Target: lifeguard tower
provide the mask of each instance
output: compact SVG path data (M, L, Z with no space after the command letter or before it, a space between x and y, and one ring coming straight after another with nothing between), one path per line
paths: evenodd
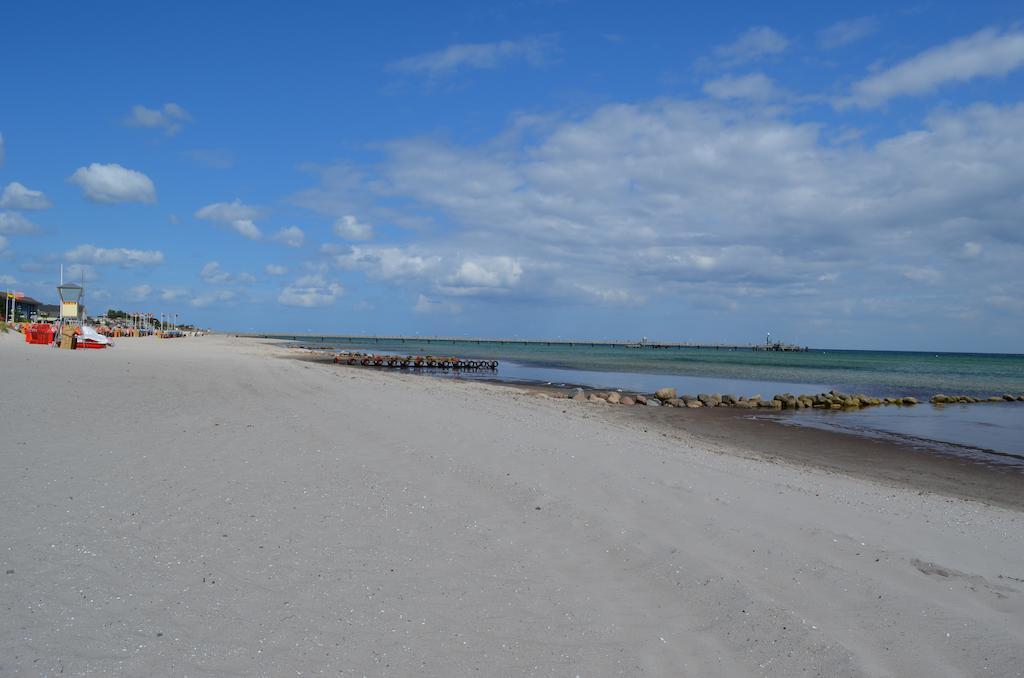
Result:
M84 306L81 302L84 294L84 289L81 285L73 284L62 284L56 287L61 300L60 311L60 319L63 324L81 324L84 317Z

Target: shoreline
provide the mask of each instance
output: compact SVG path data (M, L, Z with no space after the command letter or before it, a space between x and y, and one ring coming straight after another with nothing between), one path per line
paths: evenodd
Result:
M625 367L608 363L609 355L592 354L593 349L582 347L579 354L555 356L525 356L513 348L504 357L491 351L476 352L466 346L465 360L500 360L497 371L428 372L434 376L529 385L579 386L603 398L607 393L638 394L649 394L662 391L681 395L662 403L679 407L718 406L780 413L789 425L848 432L1010 466L1024 465L1024 419L1015 408L1024 409L1024 381L1015 378L1018 390L964 392L944 386L964 382L963 365L949 365L953 375L948 382L941 380L934 364L924 367L937 390L961 395L947 395L931 390L923 393L919 387L895 387L902 379L879 378L890 385L859 390L823 385L836 382L798 383L799 376L783 363L773 362L775 374L764 373L763 363L758 374L738 375L732 357L718 365L727 372L704 374L720 356L697 360L704 368L691 370L692 363L671 361L676 371L641 370L622 372ZM425 355L422 347L381 346L376 348L360 347L354 358L381 353L381 360L408 363L408 368L415 371L409 352ZM862 358L829 365L819 362L817 369L835 372L871 365L869 372L880 375L878 362ZM337 348L272 339L286 346L329 355ZM911 366L894 366L896 374ZM989 382L993 389L1002 380ZM1004 371L1010 368L1002 364L997 368Z
M626 406L622 407L586 402L579 403L567 398L567 391L580 387L589 392L603 391L579 385L557 386L501 380L497 378L460 378L413 372L378 371L382 376L400 378L428 378L467 384L482 383L530 394L543 394L555 400L563 400L571 406L591 409L608 420L633 429L655 428L663 435L678 438L680 434L690 435L724 453L818 469L904 488L986 503L1024 512L1024 467L991 464L932 449L921 449L913 444L837 430L827 430L783 423L763 410L738 410L730 408L683 408ZM293 358L334 368L372 371L376 369L335 364L319 352L281 345L286 350L295 352Z

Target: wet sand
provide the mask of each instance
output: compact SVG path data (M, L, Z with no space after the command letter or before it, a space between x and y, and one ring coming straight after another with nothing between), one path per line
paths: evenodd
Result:
M635 425L640 422L669 435L690 434L708 446L726 453L747 454L767 460L796 464L871 480L894 486L982 502L1024 511L1024 473L1020 468L983 463L911 445L846 433L787 425L745 411L703 408L697 411L659 408L608 408L609 415L622 422Z
M657 420L616 420L611 407L557 400L491 384L439 380L314 364L264 342L215 337L123 340L108 351L59 352L0 336L0 410L23 415L7 418L0 456L0 675L274 676L308 674L371 676L793 676L1020 676L1024 665L1024 512L766 457L759 435L748 446L708 420L704 434Z

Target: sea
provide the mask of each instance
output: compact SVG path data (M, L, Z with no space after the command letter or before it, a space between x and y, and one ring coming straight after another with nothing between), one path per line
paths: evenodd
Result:
M403 341L281 336L273 337L328 351L350 350L384 354L450 356L499 361L497 370L467 371L424 370L434 377L650 392L662 387L675 387L680 394L710 393L770 397L778 393L813 394L833 390L879 397L912 396L923 402L935 394L982 396L1024 395L1024 355L810 349L804 352L758 351L744 349L624 347L581 342L574 345L463 340L448 341L407 339ZM758 410L751 416L770 417L785 425L806 426L886 439L920 448L1024 469L1024 402L987 403L937 406L926 403L913 407L877 407L854 411L805 410L764 413Z

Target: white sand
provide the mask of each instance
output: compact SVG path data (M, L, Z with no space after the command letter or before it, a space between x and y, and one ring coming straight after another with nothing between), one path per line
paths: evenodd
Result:
M0 341L0 675L275 676L318 674L385 676L1010 676L1024 673L1024 522L1020 513L729 454L604 420L597 405L533 398L504 388L309 364L279 357L283 351L249 340L214 337L171 340L123 339L111 350L63 352L24 344L11 334Z

